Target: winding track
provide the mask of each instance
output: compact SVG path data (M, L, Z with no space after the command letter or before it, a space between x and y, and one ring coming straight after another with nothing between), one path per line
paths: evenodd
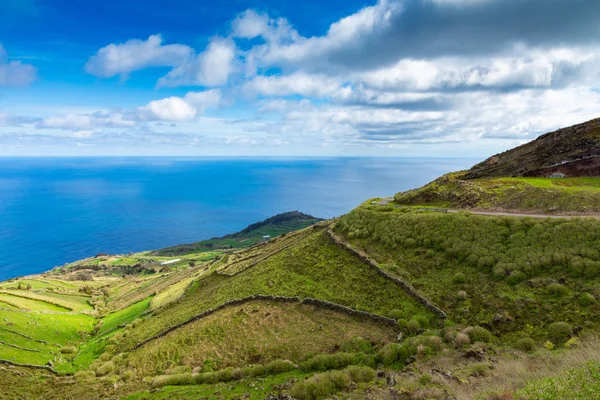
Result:
M435 212L455 213L466 212L477 215L498 216L521 217L528 217L542 219L548 218L561 219L585 218L600 219L600 215L579 214L581 215L556 215L538 214L516 213L504 212L482 211L477 211L465 209L466 210L431 208L423 207L422 210L429 210ZM370 203L373 204L383 206L387 205L395 199L392 197L387 197L375 202ZM397 208L402 208L406 206L393 206Z

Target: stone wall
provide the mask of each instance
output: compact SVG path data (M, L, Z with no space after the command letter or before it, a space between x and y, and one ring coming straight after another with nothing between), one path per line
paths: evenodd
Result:
M149 342L165 336L169 333L186 325L206 317L227 307L240 305L254 301L272 301L286 303L291 303L306 304L315 306L340 312L348 315L366 318L391 326L395 326L397 320L364 311L355 310L338 304L311 298L302 299L298 297L290 297L266 295L254 295L244 298L231 300L197 315L160 333L137 344L132 350L139 348Z
M355 249L349 244L341 238L339 237L329 228L327 231L327 235L335 244L351 253L376 271L381 276L394 282L398 285L408 294L432 312L439 316L443 322L447 317L446 313L438 307L433 304L426 298L418 293L406 282L390 275L381 269L376 262L365 253Z

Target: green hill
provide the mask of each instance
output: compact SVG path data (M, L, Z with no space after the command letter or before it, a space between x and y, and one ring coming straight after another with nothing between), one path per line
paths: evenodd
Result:
M164 256L178 256L184 254L194 253L219 249L246 248L270 238L310 226L323 220L297 211L293 211L276 215L260 222L252 224L237 233L229 234L219 238L214 238L188 244L173 246L159 250L152 254Z

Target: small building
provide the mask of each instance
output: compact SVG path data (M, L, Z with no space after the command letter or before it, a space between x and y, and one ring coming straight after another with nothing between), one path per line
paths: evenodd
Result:
M272 237L269 235L264 235L262 238L266 240L270 239Z

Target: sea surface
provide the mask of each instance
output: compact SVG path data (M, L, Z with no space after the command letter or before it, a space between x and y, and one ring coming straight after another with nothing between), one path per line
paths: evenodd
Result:
M453 159L348 158L182 158L146 157L142 158L0 158L0 280L44 271L65 263L101 253L128 253L195 241L235 232L250 224L281 212L297 210L319 217L328 218L343 214L369 198L386 196L422 185L447 172L468 168L475 160Z

